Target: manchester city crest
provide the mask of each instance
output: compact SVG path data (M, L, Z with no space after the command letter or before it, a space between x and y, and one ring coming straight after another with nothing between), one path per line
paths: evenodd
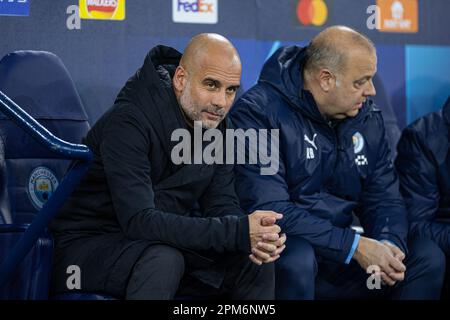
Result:
M41 209L45 203L56 189L58 186L58 181L54 173L49 169L45 167L36 167L31 173L29 178L28 187L28 192L30 196L32 202L36 209Z
M352 137L352 139L354 147L354 153L356 154L360 152L361 152L364 147L364 139L360 132L356 132Z

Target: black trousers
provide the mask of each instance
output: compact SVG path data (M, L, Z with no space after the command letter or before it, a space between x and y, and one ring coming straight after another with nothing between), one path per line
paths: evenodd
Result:
M219 296L239 300L265 300L274 299L275 283L274 267L273 263L259 266L251 262L247 254L238 254L228 255L222 262L225 272L222 284L218 289L206 284L191 275L194 270L187 264L181 251L170 246L158 244L147 248L135 265L127 285L126 299L158 300L173 299L177 296L184 298L197 298Z
M444 283L442 291L441 299L444 300L450 300L450 256L448 255L446 255L446 271Z

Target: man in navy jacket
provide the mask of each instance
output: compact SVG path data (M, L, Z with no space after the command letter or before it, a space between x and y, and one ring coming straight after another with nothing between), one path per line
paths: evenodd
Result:
M284 217L279 224L287 235L286 250L276 264L276 296L282 299L343 298L386 296L396 299L438 298L442 282L443 266L435 258L440 249L430 240L418 240L407 244L408 227L405 210L393 164L381 113L368 98L376 93L372 82L377 62L376 51L371 41L361 34L347 27L337 26L323 30L305 49L294 46L280 48L264 65L258 83L237 101L231 112L231 119L236 127L244 129L279 129L279 170L273 175L260 175L261 160L257 165L237 165L236 187L243 207L250 212L256 209L272 210L283 213ZM360 236L351 227L353 212L358 216L364 229L364 234Z
M404 197L407 209L410 226L410 237L431 239L438 245L446 256L450 257L450 142L449 138L450 120L450 97L443 108L437 112L431 113L417 120L404 130L398 146L398 156L396 160L396 166L399 173L401 191ZM448 296L448 288L444 294ZM448 280L446 286L448 287Z

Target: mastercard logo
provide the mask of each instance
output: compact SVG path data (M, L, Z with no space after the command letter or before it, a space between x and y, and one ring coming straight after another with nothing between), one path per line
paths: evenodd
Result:
M79 0L80 14L81 19L88 19L111 20L125 20L125 0Z
M299 21L304 25L322 26L327 20L328 16L328 9L326 3L322 0L299 0L297 7L297 16Z

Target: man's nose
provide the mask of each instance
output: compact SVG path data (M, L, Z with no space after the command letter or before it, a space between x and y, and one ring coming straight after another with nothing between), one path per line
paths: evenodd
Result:
M375 96L376 94L376 90L372 80L371 78L368 82L368 86L365 92L364 93L365 96Z
M221 108L225 108L227 105L227 99L226 92L218 91L220 92L215 93L212 100L212 104L217 107Z

